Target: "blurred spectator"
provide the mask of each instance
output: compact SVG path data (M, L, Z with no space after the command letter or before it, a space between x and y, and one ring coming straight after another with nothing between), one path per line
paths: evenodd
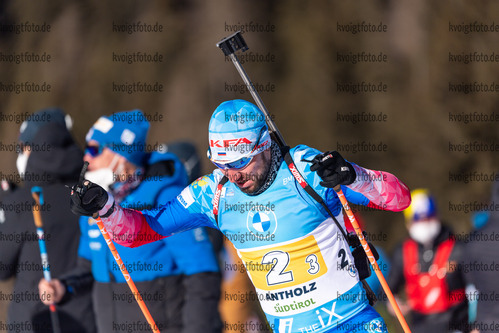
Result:
M188 178L188 183L191 183L201 176L201 160L195 146L191 143L186 141L175 141L177 142L172 142L165 145L165 151L173 154L177 156L183 164L187 174Z
M467 332L468 328L467 322L468 303L465 296L465 284L463 274L460 265L463 255L463 245L457 242L450 228L442 223L438 217L436 203L434 199L426 189L418 189L411 192L412 203L404 212L410 237L397 248L393 255L392 266L388 281L390 287L395 294L399 293L404 283L407 303L398 301L402 311L406 313L410 310L412 321L411 329L413 333L424 332L454 332L458 331Z
M211 244L203 228L199 228L135 248L128 248L116 244L117 249L161 333L173 333L221 332L221 325L217 308L220 295L220 276L218 264ZM138 210L151 209L174 198L187 185L188 178L185 168L179 159L162 145L151 153L147 152L146 140L150 124L138 109L99 118L86 135L87 146L83 160L90 162L85 178L108 189L122 206ZM55 300L63 302L81 288L91 282L84 277L91 271L95 280L93 296L97 316L98 332L150 332L149 327L93 218L84 216L80 220L81 236L79 247L81 264L78 269L67 273L62 279L49 282L40 281L40 292L54 293ZM129 119L143 119L130 123Z
M40 252L32 210L34 201L30 192L33 186L40 186L43 190L44 202L41 211L51 275L56 278L77 265L77 241L79 237L78 218L69 209L67 198L69 191L64 184L72 184L78 179L82 164L82 152L75 143L69 131L71 123L70 118L59 109L53 108L38 111L21 125L19 139L19 152L17 162L17 168L25 186L12 189L7 182L2 182L3 190L0 220L0 263L0 279L6 279L15 275L16 279L8 311L8 322L9 332L52 332L49 310L40 300L50 301L47 294L38 294L37 283L43 276ZM89 288L82 290L69 302L57 308L61 328L63 332L95 332L95 323Z
M499 244L496 239L499 234L499 212L497 208L499 201L499 181L495 181L493 184L490 207L493 207L488 214L480 214L474 217L474 225L483 226L474 232L470 238L470 242L466 246L466 250L467 256L464 261L466 277L468 282L474 285L478 291L478 294L472 294L478 299L475 327L481 332L497 332L499 321L499 304L497 300L499 293L499 288L497 283L498 277L499 255Z

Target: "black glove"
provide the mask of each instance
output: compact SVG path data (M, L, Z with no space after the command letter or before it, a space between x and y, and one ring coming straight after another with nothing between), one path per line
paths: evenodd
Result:
M92 216L104 207L108 199L108 194L102 187L89 181L84 179L84 176L89 162L85 162L84 166L80 175L80 178L78 183L72 187L71 196L70 208L73 213L77 215Z
M312 171L316 171L321 179L320 185L325 187L332 188L336 187L338 185L348 185L354 182L356 178L356 173L352 165L344 160L342 156L336 151L328 151L314 157L310 170Z

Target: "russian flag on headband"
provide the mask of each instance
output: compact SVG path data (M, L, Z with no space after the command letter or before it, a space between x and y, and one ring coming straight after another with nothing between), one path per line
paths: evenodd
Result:
M225 156L228 154L225 152L218 152L218 156Z

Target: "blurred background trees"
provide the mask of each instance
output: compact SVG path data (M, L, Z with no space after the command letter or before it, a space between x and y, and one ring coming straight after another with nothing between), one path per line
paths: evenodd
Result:
M0 61L0 80L3 84L30 82L51 84L51 93L26 93L0 92L1 112L5 114L32 112L48 106L60 106L74 118L74 137L83 146L86 132L99 116L138 108L151 115L163 114L163 121L151 123L150 144L181 139L193 140L203 156L207 145L207 131L210 115L219 103L228 99L240 98L251 100L250 93L240 91L242 82L233 66L214 45L241 25L249 29L243 34L253 54L267 56L263 61L255 61L249 56L243 64L251 79L265 88L260 94L289 145L306 144L322 150L338 150L348 159L368 168L393 172L411 188L428 187L434 192L443 218L459 233L470 231L470 212L449 211L450 205L476 201L487 203L491 181L455 181L452 176L475 172L487 174L498 171L498 154L495 150L471 152L449 151L450 145L474 142L499 145L498 121L465 123L450 120L450 115L474 112L486 114L499 113L499 92L458 93L449 91L449 83L499 83L499 64L495 62L450 62L450 55L478 52L499 54L499 32L454 32L450 26L477 22L487 25L498 24L499 3L495 1L388 1L195 1L61 1L41 2L0 0L0 52L4 54L30 52L51 54L50 63L20 63ZM382 231L388 234L388 241L382 245L390 249L406 235L402 213L363 212L368 232L375 233ZM113 61L113 55L129 52L158 53L164 57L162 62L129 64ZM133 83L137 81L163 84L162 92L126 93L113 91L113 84ZM387 84L386 92L360 92L355 94L340 91L339 84L364 82ZM113 31L113 25L140 22L152 25L159 23L164 31L130 33ZM49 33L15 33L6 31L5 25L27 22L52 26ZM13 144L17 139L20 123L1 121L0 141ZM362 23L387 26L386 32L342 32L337 26ZM340 60L353 53L386 54L386 62L346 62ZM361 112L386 115L386 121L341 121L341 116ZM15 153L2 151L1 169L4 174L15 173ZM383 151L368 151L356 143L365 141L369 146L385 144ZM205 158L203 171L210 172L213 166Z

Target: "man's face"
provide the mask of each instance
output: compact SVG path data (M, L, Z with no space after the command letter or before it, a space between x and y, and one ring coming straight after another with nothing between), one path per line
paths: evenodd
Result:
M116 154L111 150L105 147L104 147L101 153L97 156L93 156L87 152L84 156L84 161L89 162L88 171L93 171L109 167L112 161ZM87 143L87 146L95 146L97 149L99 146L99 142L92 140Z
M254 157L246 167L241 169L230 169L226 170L220 169L229 180L229 181L233 183L243 192L249 194L258 190L263 184L267 177L270 168L271 160L271 156L270 149L268 149Z

